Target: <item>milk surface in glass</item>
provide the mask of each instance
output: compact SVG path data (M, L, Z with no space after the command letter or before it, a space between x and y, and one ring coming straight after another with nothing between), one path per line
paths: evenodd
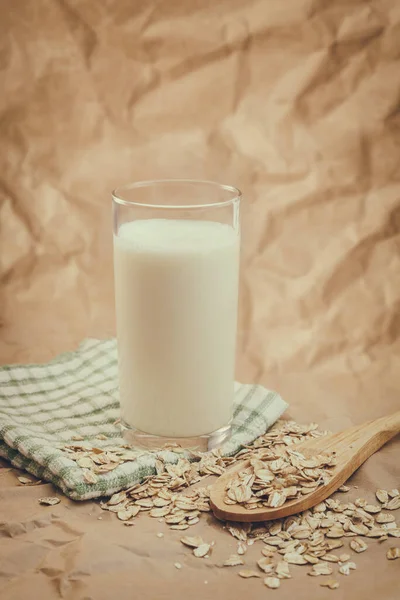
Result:
M114 238L114 258L121 411L123 420L128 426L153 435L177 437L186 437L208 434L228 424L232 416L239 261L239 235L232 226L218 222L194 220L148 219L122 224Z

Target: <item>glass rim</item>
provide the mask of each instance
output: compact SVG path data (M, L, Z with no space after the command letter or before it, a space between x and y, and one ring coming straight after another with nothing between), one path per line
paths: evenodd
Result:
M112 197L113 201L120 205L160 209L182 209L186 210L195 209L217 207L222 207L239 202L242 196L242 192L238 188L211 180L193 179L156 179L152 180L145 180L123 185L116 188L112 191ZM127 200L122 197L123 192L164 184L198 184L210 186L233 194L233 197L229 199L201 204L185 204L179 205L159 204L155 204L147 202L140 202L133 200Z

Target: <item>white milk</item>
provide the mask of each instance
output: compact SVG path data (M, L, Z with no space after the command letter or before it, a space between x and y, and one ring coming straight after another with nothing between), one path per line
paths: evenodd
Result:
M154 435L180 437L187 437L210 433L228 424L232 416L239 263L239 236L231 226L216 222L204 221L150 219L123 224L114 238L114 257L121 407L123 421L132 427Z

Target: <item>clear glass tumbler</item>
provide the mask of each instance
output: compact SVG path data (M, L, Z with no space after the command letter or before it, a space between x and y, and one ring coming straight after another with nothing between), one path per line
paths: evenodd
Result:
M118 188L113 192L114 262L121 415L125 438L132 444L150 448L160 448L167 444L174 443L203 450L217 447L229 437L234 395L234 375L238 293L240 230L239 209L241 194L237 188L207 181L187 180L160 180L140 182Z

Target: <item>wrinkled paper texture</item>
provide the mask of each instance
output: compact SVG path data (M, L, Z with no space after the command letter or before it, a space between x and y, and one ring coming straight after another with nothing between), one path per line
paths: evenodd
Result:
M242 209L243 241L237 379L276 388L291 405L289 416L335 430L399 410L400 356L400 4L395 0L362 1L286 0L153 1L31 0L0 4L0 189L1 363L45 361L62 351L73 349L84 338L114 335L114 315L110 191L121 183L148 178L206 178L236 185L245 194ZM195 559L178 543L179 531L157 538L164 526L144 516L131 528L125 527L111 514L104 514L95 503L76 505L65 498L55 507L39 507L37 498L55 493L49 485L22 487L4 462L0 474L0 592L3 598L136 598L242 598L250 592L254 599L266 596L261 581L242 581L233 570L211 566L235 551L234 540L208 517L195 531L217 544L209 561ZM399 564L384 557L388 545L371 542L368 552L356 557L357 571L341 579L340 598L396 598ZM373 456L353 478L352 498L364 495L372 500L375 488L400 486L398 439ZM292 580L282 582L282 592L300 599L327 598L332 594L298 568ZM248 552L248 565L260 554L257 543ZM177 560L184 565L180 572L172 566Z

